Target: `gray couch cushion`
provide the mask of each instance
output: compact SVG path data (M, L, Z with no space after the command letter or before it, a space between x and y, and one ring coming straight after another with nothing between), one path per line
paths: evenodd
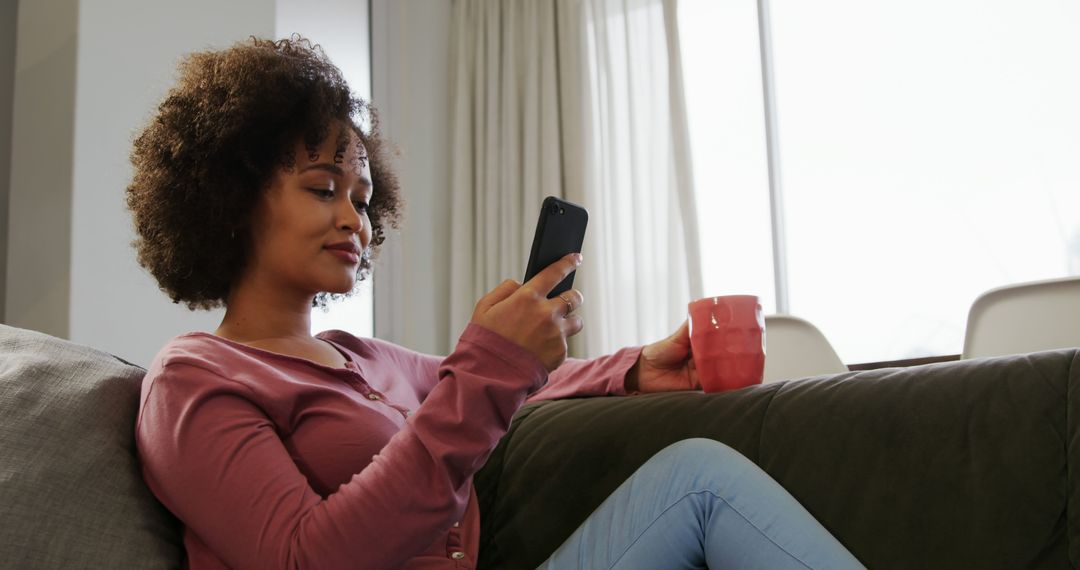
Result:
M145 371L105 353L36 332L0 325L0 559L5 567L26 569L83 567L106 568L179 568L183 553L178 523L156 500L142 482L137 461L133 433L141 380Z

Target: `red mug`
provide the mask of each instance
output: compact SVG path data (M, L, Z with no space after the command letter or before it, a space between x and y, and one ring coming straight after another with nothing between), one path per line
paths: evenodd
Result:
M717 392L741 388L762 383L765 358L765 325L759 298L753 295L729 295L699 299L688 304L691 348L694 361L702 387L705 392Z

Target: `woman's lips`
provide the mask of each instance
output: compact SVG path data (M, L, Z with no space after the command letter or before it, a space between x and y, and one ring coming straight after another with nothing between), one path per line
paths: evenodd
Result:
M359 263L359 256L351 252L339 249L334 249L326 248L326 251L338 257L343 260L353 264Z

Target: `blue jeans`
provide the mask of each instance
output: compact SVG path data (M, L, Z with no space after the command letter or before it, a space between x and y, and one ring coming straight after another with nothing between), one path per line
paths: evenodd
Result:
M539 567L543 569L713 569L812 569L829 570L865 568L784 489L754 463L726 445L707 439L687 439L669 446L654 455L604 501L574 533Z

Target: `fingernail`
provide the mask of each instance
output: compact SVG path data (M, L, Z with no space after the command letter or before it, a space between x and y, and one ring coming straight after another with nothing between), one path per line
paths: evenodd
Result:
M575 264L576 265L580 266L582 264L583 258L581 254L577 253L574 258Z

